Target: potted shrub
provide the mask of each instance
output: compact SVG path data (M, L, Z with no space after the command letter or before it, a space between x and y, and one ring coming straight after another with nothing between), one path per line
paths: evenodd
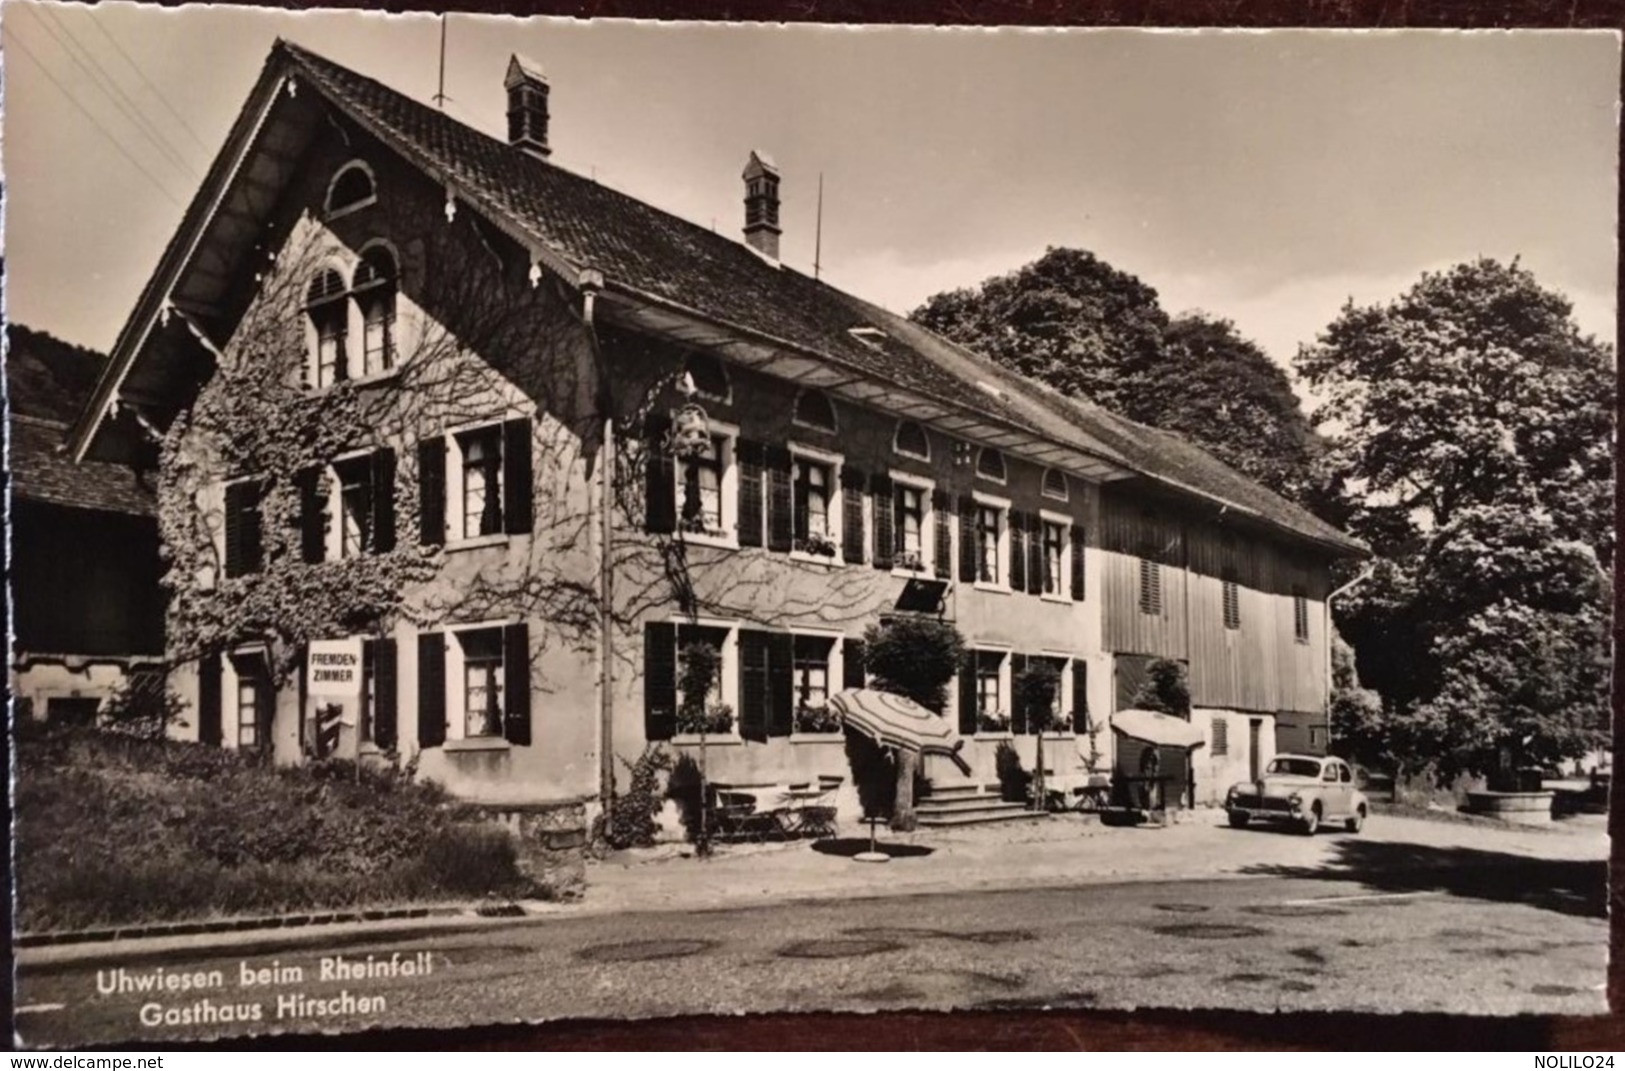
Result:
M802 704L796 708L794 719L794 732L804 734L826 734L840 731L842 724L838 715L828 706L813 706Z
M898 553L894 560L895 567L911 571L921 571L925 568L920 552L916 550L903 550Z
M1011 718L1004 710L992 710L979 712L977 720L977 731L984 733L1000 733L1009 732L1011 725Z
M833 558L837 550L836 544L826 533L818 532L811 532L805 537L798 540L796 549L812 555Z

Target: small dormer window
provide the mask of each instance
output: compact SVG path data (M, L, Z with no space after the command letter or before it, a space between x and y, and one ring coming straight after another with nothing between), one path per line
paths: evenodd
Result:
M801 392L797 397L794 415L795 422L802 425L832 432L836 431L836 421L833 407L828 397L821 391L808 389Z
M885 332L878 328L866 324L849 328L849 334L858 341L873 349L882 349L882 343L888 338Z
M702 397L725 403L730 400L731 393L729 379L721 361L708 354L695 353L690 355L685 363L685 370L691 379L698 394Z
M923 460L930 460L929 441L923 428L917 423L910 421L903 421L898 425L893 446L897 453Z
M1006 472L1005 461L1000 451L989 447L984 447L979 451L976 468L978 476L1002 483L1006 480Z
M1043 479L1042 492L1045 497L1065 501L1069 498L1067 479L1064 473L1060 469L1050 468L1045 471Z
M324 208L327 216L332 218L376 203L376 186L370 167L362 161L356 160L345 164L335 175L329 186Z

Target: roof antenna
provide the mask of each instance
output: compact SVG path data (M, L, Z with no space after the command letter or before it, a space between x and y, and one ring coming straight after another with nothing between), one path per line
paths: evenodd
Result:
M434 97L437 108L443 111L446 98L444 93L445 75L446 25L446 15L443 11L440 16L440 36L439 61L438 90Z
M817 208L815 230L815 250L814 277L815 281L819 280L821 268L821 236L823 189L823 175L820 171L818 181L818 187Z

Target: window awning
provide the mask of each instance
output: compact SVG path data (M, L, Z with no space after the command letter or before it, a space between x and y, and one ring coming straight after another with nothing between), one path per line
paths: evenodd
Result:
M1140 709L1129 709L1115 712L1111 717L1112 728L1133 738L1161 746L1191 748L1203 746L1205 742L1201 729L1186 720L1156 711Z

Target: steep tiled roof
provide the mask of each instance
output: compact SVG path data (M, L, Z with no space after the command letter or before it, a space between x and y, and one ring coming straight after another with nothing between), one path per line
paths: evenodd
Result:
M81 509L147 516L155 515L155 496L150 486L141 483L133 469L116 463L89 460L75 464L65 447L67 423L12 413L10 420L9 471L13 498L44 502Z

